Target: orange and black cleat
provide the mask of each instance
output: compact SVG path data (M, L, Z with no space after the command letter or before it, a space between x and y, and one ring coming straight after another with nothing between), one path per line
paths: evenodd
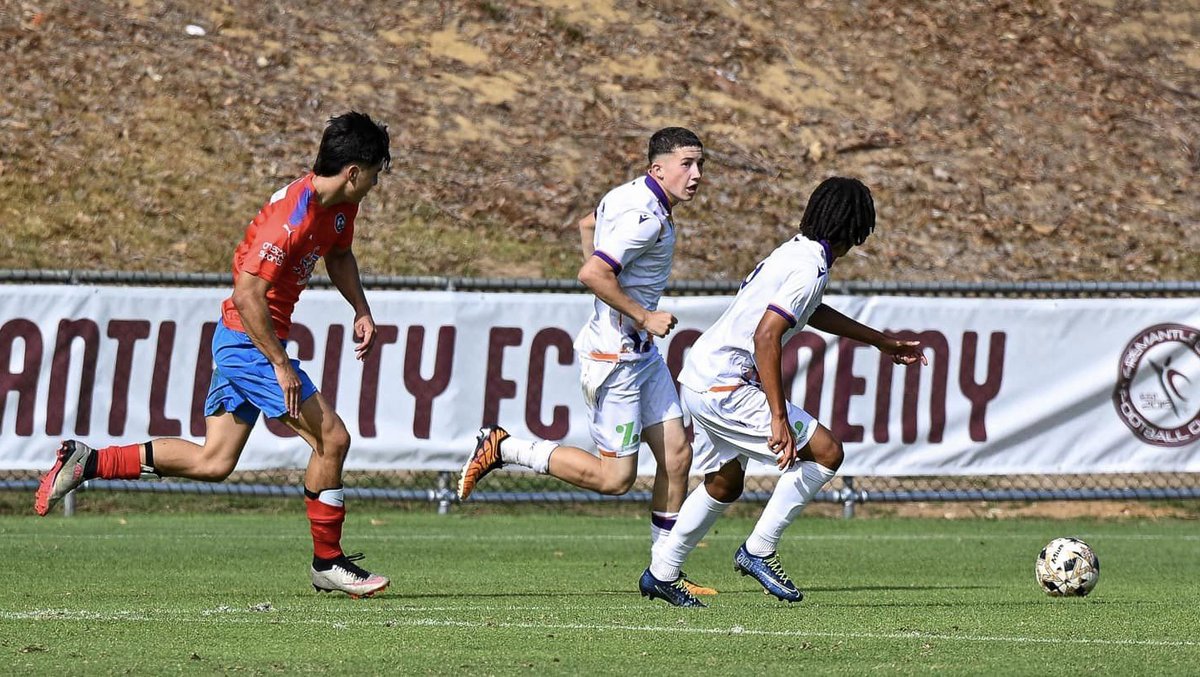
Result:
M474 452L463 467L458 487L458 494L459 500L465 500L469 497L477 483L492 470L502 467L503 463L501 459L500 446L503 441L509 437L509 432L498 426L488 426L481 429Z

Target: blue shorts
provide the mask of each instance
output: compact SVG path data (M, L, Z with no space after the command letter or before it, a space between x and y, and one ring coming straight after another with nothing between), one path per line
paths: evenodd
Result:
M272 365L246 334L229 329L220 321L213 336L212 349L215 368L205 406L205 416L212 416L224 411L230 412L246 423L253 425L261 412L269 418L279 418L287 414L287 408ZM292 359L291 363L301 382L301 403L315 394L317 389L310 378L300 367L298 360Z

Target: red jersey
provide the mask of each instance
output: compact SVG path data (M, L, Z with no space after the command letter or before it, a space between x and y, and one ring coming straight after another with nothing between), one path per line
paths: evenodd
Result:
M235 282L242 272L252 274L271 283L265 297L277 337L285 341L290 330L293 308L321 256L335 248L344 249L351 245L358 204L345 203L326 208L319 206L313 184L314 174L310 173L276 192L247 228L244 238L234 252L232 270ZM240 316L230 297L222 303L222 319L228 328L245 333Z

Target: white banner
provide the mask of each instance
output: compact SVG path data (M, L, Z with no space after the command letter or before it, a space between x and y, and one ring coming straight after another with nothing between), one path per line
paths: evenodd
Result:
M806 330L790 340L783 355L792 401L812 412L846 444L845 475L930 475L1031 473L1200 472L1200 306L1195 299L1036 300L830 296L826 303L874 327L915 334L928 345L929 367L894 367L870 348ZM367 292L381 333L376 350L364 364L354 360L350 308L335 290L310 290L298 304L289 349L336 408L353 436L350 469L458 470L480 424L498 422L515 435L556 439L591 449L572 339L590 311L589 295L381 291ZM44 286L9 285L0 298L0 469L47 469L60 439L76 438L94 446L176 436L200 442L204 429L203 404L211 372L209 341L225 289ZM729 297L665 298L663 307L681 318L676 331L658 346L676 374L688 347L728 304ZM302 467L310 454L305 444L277 422L258 424L241 459L239 469ZM652 473L653 460L645 450L641 470Z

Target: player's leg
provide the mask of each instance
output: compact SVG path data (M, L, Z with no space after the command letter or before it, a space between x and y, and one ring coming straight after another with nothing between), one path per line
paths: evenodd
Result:
M354 563L362 558L362 554L346 555L341 548L341 536L346 513L342 477L343 466L350 446L350 436L343 421L320 393L313 388L311 395L302 402L299 418L280 417L309 444L312 450L304 479L305 504L314 546L313 562L310 572L314 588L323 591L341 590L353 597L368 597L386 589L390 582L388 578L370 572Z
M202 445L178 438L163 438L136 444L118 445L94 449L76 440L64 441L60 447L54 466L43 476L35 497L35 512L44 516L61 498L89 479L137 479L146 473L204 481L222 481L232 472L253 426L226 412L206 418L206 436Z
M580 448L550 441L515 438L500 426L488 426L481 429L475 449L464 465L460 479L458 493L460 500L465 500L484 476L505 464L518 464L543 474L548 474L578 487L608 495L620 495L628 492L636 478L636 456L641 444L642 424L637 383L637 365L620 364L613 367L603 385L596 388L596 406L590 409L592 437L600 451L598 456Z
M799 451L799 461L783 473L757 524L744 545L750 555L767 556L775 553L783 532L799 515L815 493L835 476L844 456L841 443L823 426L816 424L811 438Z

